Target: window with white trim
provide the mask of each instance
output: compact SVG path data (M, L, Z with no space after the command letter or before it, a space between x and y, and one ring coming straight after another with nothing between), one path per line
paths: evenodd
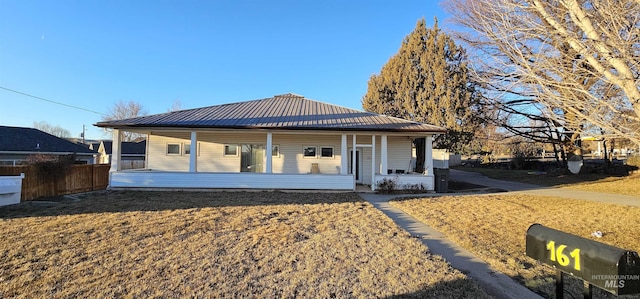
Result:
M238 145L236 144L225 144L224 147L224 156L238 156Z
M279 145L272 145L272 157L278 157L280 156Z
M328 147L322 146L320 152L320 157L323 158L333 158L334 156L334 148L332 147Z
M316 158L317 156L317 146L304 146L303 149L303 157L306 158Z
M167 149L166 154L169 155L180 155L180 144L178 143L171 143L167 144Z

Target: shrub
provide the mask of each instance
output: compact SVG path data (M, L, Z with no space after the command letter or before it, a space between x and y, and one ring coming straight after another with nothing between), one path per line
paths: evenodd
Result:
M423 193L427 191L426 186L422 183L418 184L405 184L402 189L410 193Z
M398 186L396 178L392 179L384 178L383 180L377 183L377 189L379 193L391 193L396 190Z
M401 185L397 182L397 178L392 179L384 178L383 180L377 183L377 189L378 193L386 194L397 193L425 193L427 190L426 186L422 183L418 184L405 184Z
M35 154L27 157L26 162L27 165L33 165L36 169L38 173L49 176L57 176L65 174L66 172L75 161L75 155L61 155L61 156L41 154Z

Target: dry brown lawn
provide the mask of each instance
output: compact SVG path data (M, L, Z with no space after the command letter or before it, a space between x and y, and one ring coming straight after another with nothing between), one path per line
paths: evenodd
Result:
M392 205L401 209L445 234L448 238L472 252L487 262L494 268L512 277L534 291L548 298L554 297L554 280L552 268L539 263L525 256L525 237L527 229L531 224L536 223L587 238L596 239L590 235L595 231L604 231L604 236L596 241L635 251L640 251L640 239L637 232L640 227L640 208L599 203L579 200L519 194L506 194L504 195L488 195L452 196L392 201ZM573 278L567 289L575 299L581 297L582 283ZM598 297L608 294L598 290Z
M595 181L589 181L572 184L562 185L561 187L577 190L597 192L606 193L628 195L640 197L640 172L626 177L610 177Z
M531 175L530 171L522 170L512 170L485 168L457 167L456 169L464 171L477 172L494 179L527 183L544 186L553 186L586 191L636 196L640 197L640 171L628 176L621 177L613 176L607 176L603 174L578 174L580 175L567 174L563 171L552 172L542 175Z
M85 196L78 200L67 200L56 203L28 203L0 208L0 298L138 297L234 297L283 298L298 297L331 298L357 297L364 298L387 297L422 297L479 298L488 297L474 282L445 262L441 257L429 254L425 246L395 225L391 220L355 194L325 194L266 192L107 192Z

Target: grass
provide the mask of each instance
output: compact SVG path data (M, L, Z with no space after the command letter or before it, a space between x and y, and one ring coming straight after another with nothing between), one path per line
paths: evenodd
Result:
M627 195L640 197L640 172L626 177L610 177L595 181L589 181L572 184L563 185L560 187L576 190L597 192Z
M426 297L475 298L488 297L477 285L438 256L430 254L424 245L394 224L391 220L355 194L326 194L266 192L106 192L58 202L31 202L0 208L0 294L1 298L131 297L253 297L266 298L319 297L323 298Z
M392 201L392 205L401 209L445 234L448 238L472 252L490 264L493 268L510 276L529 288L549 299L554 296L554 281L552 268L541 264L525 256L525 236L528 228L532 223L537 223L566 232L633 251L640 251L640 241L637 230L640 226L640 208L569 199L520 194L453 196L400 200ZM581 297L582 283L574 279L567 288L574 298ZM604 231L604 237L597 239L590 235L595 231Z
M511 181L534 184L544 186L553 186L577 190L626 195L636 196L640 196L640 180L640 172L624 177L609 176L602 174L578 174L580 175L567 174L563 171L551 172L544 174L531 174L531 171L523 170L515 170L497 169L477 167L457 167L456 169L480 173L490 178L502 180Z

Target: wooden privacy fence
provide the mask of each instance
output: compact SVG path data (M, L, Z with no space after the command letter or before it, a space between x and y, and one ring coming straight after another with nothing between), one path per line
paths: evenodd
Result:
M47 197L106 189L109 181L109 173L110 165L106 164L100 165L73 165L63 174L51 175L47 175L38 170L35 166L0 166L0 176L14 176L24 172L25 176L22 182L22 188L21 201L31 200L43 197Z

